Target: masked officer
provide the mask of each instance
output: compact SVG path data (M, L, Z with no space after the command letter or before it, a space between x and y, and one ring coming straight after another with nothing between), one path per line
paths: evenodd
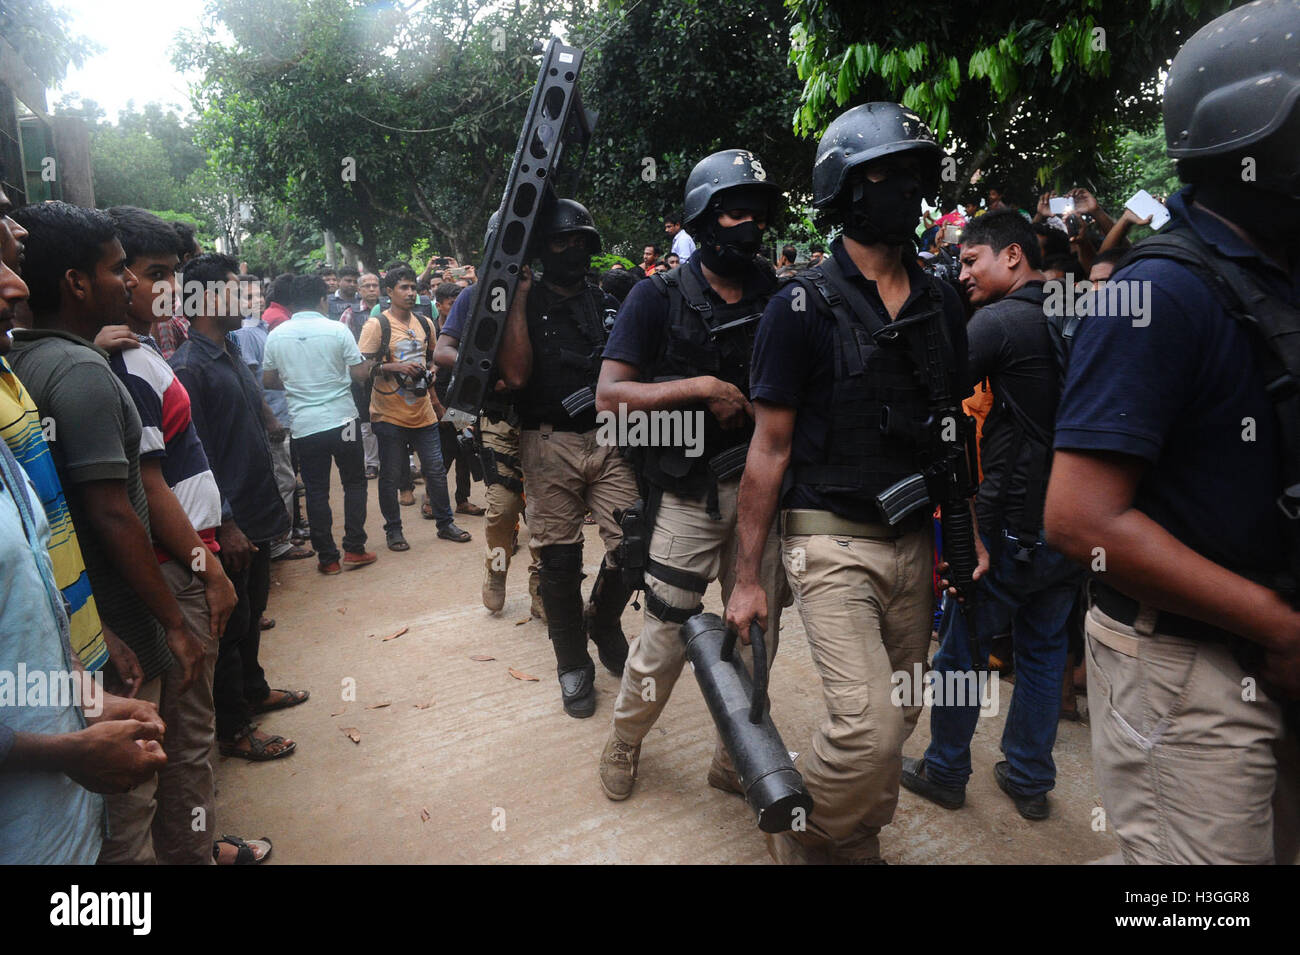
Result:
M516 393L521 428L520 453L527 499L526 519L539 555L541 597L556 659L564 711L577 719L595 713L595 669L586 646L590 635L607 670L621 677L628 647L619 622L630 593L612 555L622 536L613 511L631 506L637 498L636 477L615 442L598 441L595 396L600 357L606 340L607 295L586 280L591 258L600 250L600 238L588 209L572 199L552 199L539 212L532 244L544 270L540 283L522 273L496 356L502 378ZM583 526L588 510L596 520L607 551L592 591L592 611L585 619L581 593Z
M1094 772L1108 822L1126 863L1264 864L1297 862L1300 763L1296 750L1300 688L1300 613L1295 608L1300 532L1300 353L1300 88L1296 35L1300 17L1297 0L1264 0L1232 9L1191 36L1172 62L1164 90L1163 110L1168 150L1185 185L1167 204L1172 218L1163 231L1136 246L1093 300L1093 312L1079 323L1056 425L1054 459L1045 512L1048 543L1095 571L1085 626Z
M878 832L891 820L898 798L902 745L914 727L921 705L895 706L890 675L924 663L932 622L932 536L929 506L920 506L891 526L876 501L877 495L919 471L930 395L917 355L918 337L941 343L931 356L950 379L966 383L964 313L956 292L918 267L913 243L924 197L937 191L941 151L918 116L894 103L867 103L834 120L819 144L813 175L814 203L824 222L844 225L828 256L772 297L759 325L750 379L756 422L740 492L736 580L726 617L745 639L751 620L767 626L773 609L762 585L759 555L778 506L785 565L822 683L829 717L798 762L815 807L803 831L768 837L769 849L779 862L870 862L879 858Z
M609 799L624 800L632 793L642 742L666 704L686 657L680 625L702 609L701 599L711 581L721 578L724 597L732 590L737 492L753 425L748 393L750 361L758 317L777 284L773 272L754 261L766 229L783 202L757 156L747 150L731 149L712 154L697 164L687 178L684 217L699 246L686 264L636 285L621 308L605 352L598 394L599 408L625 419L632 416L677 415L683 440L677 445L632 449L647 487L645 514L648 553L644 558L645 615L642 633L633 641L615 709L612 732L601 758L598 776ZM757 541L761 581L777 611L785 593L776 534ZM710 784L727 791L742 791L720 740L707 778ZM768 649L776 652L778 615L774 610Z
M475 439L482 466L486 500L485 529L486 548L482 603L491 613L499 613L504 607L507 572L516 548L520 516L524 513L524 489L519 447L519 423L510 392L499 379L496 388L486 396L475 426ZM458 357L458 345L480 285L475 284L456 297L438 338L434 358L440 374L449 377ZM542 617L536 546L529 545L532 556L529 571L530 612L532 617ZM499 211L490 218L482 246L486 249L499 220Z

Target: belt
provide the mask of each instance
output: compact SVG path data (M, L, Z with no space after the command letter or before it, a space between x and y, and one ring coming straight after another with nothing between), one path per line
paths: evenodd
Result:
M883 522L849 520L830 511L811 509L786 509L780 513L780 527L782 536L801 535L820 535L896 539L921 528L929 517L928 510L920 515L920 520L915 513L893 527Z
M1133 627L1142 635L1156 634L1193 640L1232 643L1239 643L1242 638L1223 629L1202 621L1170 612L1157 610L1123 594L1111 587L1094 579L1091 584L1092 601L1103 613L1120 623Z

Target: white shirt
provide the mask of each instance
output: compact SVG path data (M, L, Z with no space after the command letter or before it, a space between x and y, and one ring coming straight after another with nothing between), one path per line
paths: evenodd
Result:
M686 233L683 228L677 232L673 239L671 249L672 253L677 254L680 260L684 263L693 255L696 250L696 245L691 236Z

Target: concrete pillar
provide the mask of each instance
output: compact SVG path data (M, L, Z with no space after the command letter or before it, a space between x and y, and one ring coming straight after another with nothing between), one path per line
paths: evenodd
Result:
M61 198L72 205L93 208L95 204L94 189L90 158L88 130L83 120L77 117L65 116L53 116L50 120L57 163L57 179Z

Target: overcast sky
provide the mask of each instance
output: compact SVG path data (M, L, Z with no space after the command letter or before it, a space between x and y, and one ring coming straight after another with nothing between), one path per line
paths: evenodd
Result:
M72 32L95 40L103 51L87 60L82 69L70 69L62 85L48 94L51 107L64 93L90 98L104 108L110 120L132 99L138 107L155 100L184 112L189 112L188 79L176 71L171 61L176 32L199 26L204 0L130 0L124 3L117 0L53 0L70 14Z

